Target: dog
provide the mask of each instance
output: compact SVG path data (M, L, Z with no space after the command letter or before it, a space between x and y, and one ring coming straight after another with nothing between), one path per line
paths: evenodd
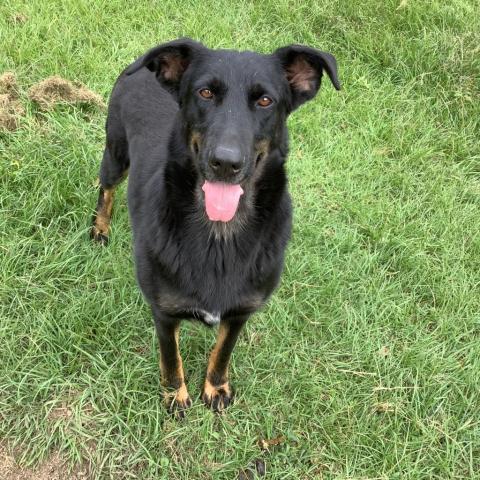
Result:
M233 394L228 375L229 360L242 327L250 316L263 306L278 284L283 267L285 250L290 237L292 210L285 169L288 147L287 116L298 107L315 96L319 89L323 73L327 74L336 89L341 89L334 55L301 45L289 45L268 54L209 49L197 41L185 38L160 45L150 50L125 69L118 78L111 94L106 125L106 145L99 173L100 191L91 231L93 239L102 244L107 244L115 189L128 174L128 209L133 232L134 257L138 284L152 311L160 346L160 366L167 407L181 419L192 402L186 387L179 347L179 327L182 319L197 319L210 326L219 325L217 340L209 359L201 397L208 407L219 413L231 403Z

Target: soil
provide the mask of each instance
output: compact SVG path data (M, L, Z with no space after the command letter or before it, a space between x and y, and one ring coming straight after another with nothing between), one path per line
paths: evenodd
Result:
M19 128L20 122L20 118L25 114L25 109L19 100L19 96L17 82L15 74L12 72L5 72L0 77L0 131L4 130L13 131Z
M88 480L90 477L88 473L88 469L81 467L77 467L70 471L65 462L58 453L53 453L44 461L40 463L34 468L26 468L19 466L13 455L10 454L5 444L0 443L0 478L3 480Z
M28 96L33 102L37 103L41 110L49 110L57 104L86 104L103 107L105 104L101 96L90 90L81 84L71 82L57 75L45 79L34 85L29 89Z

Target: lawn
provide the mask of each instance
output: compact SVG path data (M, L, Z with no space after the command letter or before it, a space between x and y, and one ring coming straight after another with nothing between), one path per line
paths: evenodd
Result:
M48 469L48 478L229 479L252 478L255 462L271 479L480 479L480 48L480 18L477 1L366 0L362 2L272 0L253 2L166 0L159 1L5 0L0 5L0 72L15 72L24 113L16 131L0 133L0 456L3 479L38 478ZM162 406L157 347L151 315L135 283L124 185L118 195L110 245L104 248L91 244L87 233L97 195L95 183L104 141L105 109L97 106L61 105L45 111L28 99L28 89L51 74L82 83L107 100L117 74L150 46L181 36L190 36L212 47L269 51L290 43L306 43L336 55L343 89L337 93L326 79L318 96L290 117L291 151L287 167L295 209L294 229L281 286L265 309L250 320L234 353L231 376L237 392L236 402L221 417L207 410L198 398L214 330L186 322L180 333L188 386L196 401L183 423L170 418Z

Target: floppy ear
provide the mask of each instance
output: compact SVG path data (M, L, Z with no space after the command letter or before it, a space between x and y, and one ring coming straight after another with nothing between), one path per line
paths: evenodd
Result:
M126 71L126 75L131 75L143 67L147 68L151 71L156 73L156 77L163 86L172 93L177 93L183 75L195 55L206 48L202 44L188 38L183 38L154 47L128 67Z
M284 70L291 89L292 99L291 111L305 102L312 99L316 94L320 87L323 71L326 71L335 88L340 91L340 84L337 72L337 65L335 57L329 53L320 51L312 48L300 45L293 45L277 49L273 55L279 59Z

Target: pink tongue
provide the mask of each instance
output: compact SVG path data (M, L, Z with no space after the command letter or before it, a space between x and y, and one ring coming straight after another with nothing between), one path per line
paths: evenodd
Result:
M207 215L211 221L216 221L229 222L234 216L237 209L240 197L243 194L243 190L239 184L235 185L218 182L211 182L205 181L202 189L205 193L205 202Z

